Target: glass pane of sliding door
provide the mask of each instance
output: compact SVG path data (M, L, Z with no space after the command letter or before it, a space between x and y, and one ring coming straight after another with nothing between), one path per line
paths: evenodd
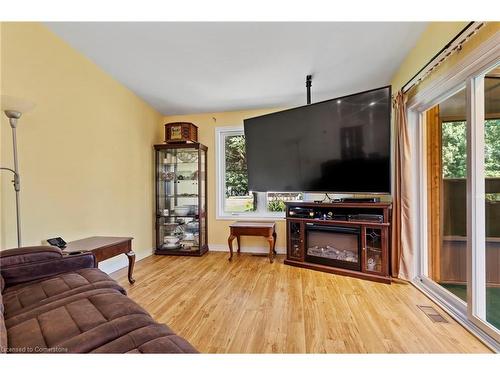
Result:
M447 291L465 303L467 299L467 216L466 212L467 162L466 103L466 92L465 87L426 112L427 177L428 215L428 255L427 276L442 287L442 291Z
M486 74L484 81L484 145L485 219L485 315L486 322L500 330L500 66Z

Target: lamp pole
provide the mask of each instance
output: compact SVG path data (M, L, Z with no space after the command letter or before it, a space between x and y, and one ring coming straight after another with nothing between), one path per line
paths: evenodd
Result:
M12 130L13 150L14 165L14 169L6 168L2 167L1 169L11 171L14 175L13 183L15 192L16 211L17 231L17 237L18 247L21 247L22 242L21 239L21 227L20 204L20 180L18 163L17 144L16 132L17 124L18 119L21 117L22 113L18 111L12 110L5 110L4 113L9 118L9 122Z

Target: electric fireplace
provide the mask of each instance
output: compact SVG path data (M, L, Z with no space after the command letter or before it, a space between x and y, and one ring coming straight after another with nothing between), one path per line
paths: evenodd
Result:
M286 231L287 254L284 263L288 265L359 278L387 283L391 282L390 256L391 202L386 202L348 201L344 202L286 202Z
M325 225L313 223L306 223L306 231L305 258L307 262L316 263L341 268L349 269L359 271L361 270L361 233L360 228L334 225Z

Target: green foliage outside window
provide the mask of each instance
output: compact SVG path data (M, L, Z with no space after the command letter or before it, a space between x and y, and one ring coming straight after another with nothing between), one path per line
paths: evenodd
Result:
M486 177L496 178L500 178L500 119L496 119L492 120L487 120L485 123L485 173Z
M467 152L466 137L466 123L463 121L447 122L442 124L442 154L443 178L467 178L467 165L466 156ZM500 177L500 119L485 120L485 177L494 178Z
M248 178L246 160L245 138L244 135L237 135L235 136L229 136L225 137L225 194L226 198L225 205L226 212L251 212L256 210L256 197L248 191Z
M283 212L286 210L286 206L285 202L290 201L299 201L303 200L303 192L271 192L267 194L268 203L267 206L268 211L273 212Z
M466 122L446 122L442 124L442 166L443 178L466 178L467 171L466 166Z
M286 206L284 201L279 199L273 199L268 202L268 211L275 212L283 212L286 210Z
M245 146L245 138L242 134L237 136L229 136L225 138L225 161L226 171L225 175L226 183L226 197L237 196L242 196L249 195L248 186L248 181Z

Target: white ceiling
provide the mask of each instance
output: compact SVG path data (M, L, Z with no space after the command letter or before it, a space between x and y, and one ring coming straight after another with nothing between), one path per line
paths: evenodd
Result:
M65 22L46 24L50 29L163 114L182 114L305 105L305 75L313 74L312 93L313 102L387 85L407 54L415 44L427 23L371 22L349 23L336 22L320 23L257 23L220 23L114 22Z

